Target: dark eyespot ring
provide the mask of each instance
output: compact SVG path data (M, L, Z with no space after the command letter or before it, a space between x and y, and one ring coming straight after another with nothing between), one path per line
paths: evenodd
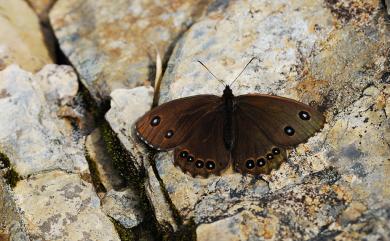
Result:
M257 165L260 167L264 166L266 164L266 160L263 158L259 158L257 161Z
M270 160L274 158L274 156L270 153L269 152L266 156L267 159Z
M159 116L155 116L155 118L154 116L150 123L151 126L155 126L159 125L161 118Z
M280 153L280 149L275 147L275 148L272 149L272 153L275 155L281 154Z
M174 134L175 133L171 130L168 130L165 135L166 138L171 138Z
M255 166L255 162L252 160L250 159L246 161L246 167L249 169L253 169Z
M213 170L215 167L215 163L212 161L207 161L206 164L206 168L210 170Z
M300 111L299 113L299 117L303 120L309 120L311 117L309 113L305 111Z
M203 168L204 166L204 162L201 160L197 160L195 164L197 168Z
M290 136L294 135L295 131L291 126L288 126L284 128L284 132L288 135Z
M186 151L181 151L183 152L179 152L181 153L179 154L181 158L187 158L188 154L188 152Z
M194 157L192 156L188 156L187 159L188 162L193 162L194 161Z

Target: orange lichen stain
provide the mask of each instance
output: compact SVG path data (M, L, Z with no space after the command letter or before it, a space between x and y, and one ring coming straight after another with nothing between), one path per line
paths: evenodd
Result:
M263 221L263 228L262 237L264 237L266 239L272 239L274 237L276 230L275 223L273 219L271 218L265 218Z
M334 192L336 193L339 200L343 200L348 203L350 203L352 200L352 194L345 189L346 188L339 185L332 185L331 187Z
M386 106L386 102L389 97L387 96L383 93L381 94L376 98L375 105L376 109L380 109L380 110L385 108Z
M303 71L304 79L298 83L299 84L295 87L298 93L298 97L303 100L306 94L310 94L311 97L313 101L319 102L323 99L323 95L321 90L326 89L330 83L326 80L321 80L317 79L310 73L305 69Z
M363 204L359 202L353 201L343 212L340 217L340 219L351 221L354 221L358 219L367 209L367 207Z
M112 49L108 49L110 50L108 51L111 57L117 59L118 59L122 56L122 52L120 48L110 48Z

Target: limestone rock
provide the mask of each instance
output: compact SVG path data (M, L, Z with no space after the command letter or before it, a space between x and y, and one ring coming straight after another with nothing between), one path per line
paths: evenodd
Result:
M9 185L4 182L2 170L0 170L0 230L0 240L16 240L27 241L29 240L28 235L23 222L19 211L16 205L14 200L13 193Z
M173 232L177 231L178 227L177 219L176 221L174 215L172 208L169 204L169 201L164 194L162 187L154 172L152 167L148 167L148 177L144 184L146 192L148 196L149 200L153 207L155 216L160 225L164 230L166 232Z
M136 226L142 222L144 214L142 209L140 205L140 199L137 193L136 193L130 189L126 189L122 191L118 191L112 190L108 192L102 201L103 210L106 214L119 222L126 228L132 228Z
M21 69L17 66L12 65L0 72L0 108L2 112L0 116L0 152L6 155L17 173L23 177L36 173L57 169L80 173L88 172L88 165L85 159L83 145L85 140L82 136L75 134L70 122L57 116L60 107L65 105L76 95L78 88L77 78L71 67L65 66L47 65L38 73L34 75Z
M147 159L147 155L142 155L147 152L144 145L139 145L139 141L134 132L134 124L136 120L152 107L153 95L153 88L149 87L138 87L131 89L120 89L116 90L111 93L111 109L107 112L105 117L108 122L115 133L117 133L119 139L124 146L132 155L132 159L138 170L145 169L150 165Z
M30 237L34 239L50 240L120 240L113 225L105 214L100 210L100 201L95 192L91 184L84 181L76 174L67 174L61 171L53 171L49 173L36 175L33 177L20 181L14 190L16 202L23 214L23 219Z
M197 17L201 15L208 1L173 1L167 0L156 1L140 0L133 1L121 0L116 2L101 0L97 1L93 0L59 0L53 8L50 14L50 19L61 48L80 74L81 80L95 98L99 101L108 97L112 90L119 88L140 86L151 80L148 76L153 76L154 61L157 47L165 60L169 56L172 46L176 40L193 22Z
M44 65L52 63L49 51L46 46L44 38L40 28L39 20L35 14L25 1L21 0L14 0L10 1L6 0L0 0L0 70L11 64L18 64L24 69L33 72L40 70Z
M51 19L63 50L77 69L84 83L98 101L111 96L111 108L105 117L125 148L129 151L139 174L146 174L145 190L162 230L170 232L181 231L181 225L194 224L198 240L319 240L330 239L349 240L354 239L385 240L389 238L389 162L390 68L388 60L389 38L385 9L380 1L339 0L335 1L217 1L209 6L207 15L195 22L176 44L177 38L193 21L205 8L206 3L193 7L193 2L180 2L160 5L138 1L111 3L102 1L60 0L51 13ZM327 123L322 130L306 142L290 150L287 162L269 175L257 177L231 173L206 179L191 177L173 165L172 152L158 153L150 163L151 153L136 137L133 130L134 122L151 107L153 88L140 87L127 90L119 88L141 85L149 79L152 51L150 40L168 57L170 46L176 45L165 72L161 88L161 103L184 96L207 93L222 95L222 87L195 60L200 59L218 76L230 83L250 58L256 55L261 61L252 63L232 88L236 95L252 92L285 96L319 107L325 114ZM0 116L0 137L1 151L5 150L17 170L24 175L45 170L62 169L76 173L85 170L85 160L80 157L82 138L68 141L73 136L53 113L75 94L73 85L56 87L57 80L23 74L15 67L9 67L0 74L0 108L11 114L12 118ZM41 138L38 144L46 150L54 147L59 156L36 155L48 166L42 166L34 159L23 166L20 160L30 160L32 155L19 143L20 131L11 132L10 125L30 127L29 121L33 121L32 126L57 127L60 131L47 135L63 141L59 144L44 145L46 138ZM108 215L118 220L126 227L133 227L141 222L141 215L125 209L136 210L137 205L131 201L132 194L115 191L109 172L102 172L109 190L102 207ZM48 177L40 175L24 180L17 186L38 190L43 184L34 184L40 180L53 181ZM82 189L91 187L74 174L67 174L64 183L69 178L84 185ZM50 232L61 217L48 217ZM27 229L38 233L43 230L33 226L41 220L34 220ZM18 203L31 213L24 203L23 195L17 196ZM104 215L87 205L101 220L106 220ZM61 160L71 152L72 164ZM85 216L82 211L75 224L80 224ZM31 112L21 112L23 105ZM26 88L18 88L20 80ZM52 171L48 175L64 175ZM88 195L97 201L91 190ZM165 15L167 6L171 15ZM20 104L16 109L12 103ZM25 167L32 166L34 171ZM32 218L40 217L35 213Z
M43 22L47 22L49 21L49 17L48 15L51 8L55 3L58 0L27 0L28 2L34 10L41 20Z
M371 238L389 239L386 222L389 218L386 212L390 200L386 185L390 180L387 174L389 151L388 105L389 101L389 83L383 81L390 68L387 58L389 36L383 9L379 1L360 3L360 1L327 1L325 5L318 1L233 1L226 5L224 11L211 13L205 18L195 23L177 44L168 64L161 87L161 103L184 96L207 93L222 95L222 88L200 65L196 66L196 59L203 60L215 74L223 79L233 79L252 56L257 56L261 61L252 64L233 87L234 94L254 93L275 94L291 98L316 106L324 111L327 123L324 129L304 143L290 151L288 161L269 175L259 178L237 174L227 174L221 177L193 178L174 166L171 152L157 155L155 159L157 173L149 178L160 179L172 204L185 223L193 220L198 226L197 234L199 240L206 240L204 232L223 240L235 240L288 239L301 240L339 237L346 240L353 235L360 237L367 235L364 226L372 227L375 231Z
M106 151L102 137L99 129L95 129L91 134L87 136L85 144L86 151L88 152L88 155L94 166L96 166L96 170L99 176L101 182L104 187L108 192L114 189L116 190L124 187L124 181L123 179L113 165L112 160Z

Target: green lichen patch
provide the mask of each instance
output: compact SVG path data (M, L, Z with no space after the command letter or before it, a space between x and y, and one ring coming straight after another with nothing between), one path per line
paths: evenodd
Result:
M188 223L180 226L179 230L174 233L171 234L164 237L164 240L175 241L195 241L197 240L196 231L196 225L194 221L192 220L191 219Z
M18 173L12 168L8 169L10 170L7 170L3 177L4 177L8 185L9 184L13 189L16 186L17 182L21 180L21 179Z
M136 237L138 236L131 230L133 229L128 229L126 228L117 221L115 220L116 219L110 218L112 223L113 223L116 230L121 240L122 241L131 241L140 240Z
M18 173L11 167L11 163L8 157L8 156L3 153L0 152L0 169L8 169L6 170L5 171L5 175L4 173L3 177L9 185L13 188L14 188L19 180L21 180L21 179Z
M5 168L11 167L10 166L10 161L8 157L4 154L0 152L0 169Z
M144 181L146 176L145 171L139 171L135 166L133 162L132 158L130 154L123 146L117 136L115 132L112 130L107 122L103 122L100 124L100 128L107 153L108 153L112 160L115 168L123 178L128 186L134 189L139 194L140 200L140 206L145 213L145 217L143 222L138 226L139 232L147 232L151 233L153 237L160 237L160 233L164 231L159 229L158 223L152 210L153 210L149 201L146 194L144 186Z
M100 179L99 171L96 165L96 164L91 158L85 147L85 157L88 163L92 181L93 184L96 192L99 193L103 192L106 193L107 191L105 187Z

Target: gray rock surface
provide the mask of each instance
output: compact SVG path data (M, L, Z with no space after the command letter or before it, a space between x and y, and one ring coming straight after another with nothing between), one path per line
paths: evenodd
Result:
M38 18L25 1L21 0L1 0L0 5L0 70L4 69L8 65L16 63L26 70L35 72L41 69L45 64L49 64L53 62L49 51L46 47L44 38Z
M139 145L139 142L134 130L133 126L136 120L144 114L146 110L151 109L153 98L153 87L138 87L131 89L117 89L111 93L111 109L106 113L105 117L112 129L118 136L119 139L126 149L129 150L132 155L132 160L139 171L144 168L148 168L149 164L147 155L144 155L147 151L144 145Z
M43 42L37 18L24 1L0 1L0 240L152 240L158 237L171 240L390 240L390 158L390 102L389 21L387 1L334 0L220 1L152 1L144 0L126 1L58 0L50 14L50 20L61 48L77 71L78 75L68 66L44 65L51 62ZM206 179L191 177L173 165L172 151L156 153L138 140L134 132L134 122L151 108L154 91L148 82L154 77L155 46L167 64L161 85L160 104L176 98L203 93L221 95L224 87L195 61L202 60L217 76L230 83L251 57L256 56L261 61L254 61L232 87L234 94L259 93L286 96L317 107L324 112L326 123L324 128L306 142L289 151L288 159L280 168L260 177L228 172L221 176L212 176ZM111 108L104 116L109 125L102 123L101 106L88 105L87 91L79 88L77 76L98 102L111 97ZM29 1L45 26L48 11L55 0ZM96 116L96 122L82 115L89 107ZM121 171L130 168L128 177ZM112 153L122 151L123 146L129 153ZM137 185L136 191L128 187ZM90 127L97 128L89 134ZM7 183L16 184L12 189Z
M252 56L258 56L262 61L253 63L233 88L235 94L255 92L285 96L318 106L325 111L327 122L323 130L308 141L291 150L288 161L269 175L263 176L263 180L250 176L235 174L204 179L190 177L173 166L171 153L157 155L155 159L157 173L153 173L161 182L167 193L174 208L186 223L192 220L198 225L197 234L199 241L213 237L223 240L260 240L265 239L284 240L331 239L336 237L342 240L369 238L390 239L388 226L384 220L389 220L387 213L389 203L389 193L386 186L390 179L386 171L389 165L389 85L384 79L389 67L386 61L389 39L383 10L379 2L363 3L352 1L325 2L290 1L254 2L238 1L227 4L223 12L215 12L193 25L179 41L170 59L162 84L160 103L173 99L190 95L205 93L221 94L222 87L200 65L196 65L196 59L202 59L217 76L223 79L233 79ZM158 208L165 199L152 203ZM374 227L372 232L362 227ZM172 215L166 214L166 220Z
M186 1L182 0L178 1L162 0L157 1L141 0L132 1L122 0L116 2L101 0L97 1L93 0L58 0L50 14L50 19L61 48L80 74L81 80L98 102L108 97L113 90L118 88L131 87L142 85L152 80L156 48L162 54L164 59L169 57L169 53L177 38L202 14L207 1Z
M68 174L61 171L53 171L46 174L40 174L30 178L20 181L14 190L16 203L23 214L23 220L29 232L30 238L35 240L120 240L113 225L100 208L100 201L95 192L92 185L82 180L78 174Z
M57 111L77 94L78 84L76 75L69 66L46 65L39 73L34 75L21 69L17 65L13 65L0 72L0 108L4 114L0 115L0 151L8 156L17 173L23 177L31 174L58 169L79 173L88 172L88 165L85 159L83 147L84 138L74 134L70 122L57 116Z
M118 191L112 190L108 192L102 201L102 206L103 210L106 214L119 222L126 228L132 228L138 225L142 222L144 215L143 211L140 205L140 199L137 193L136 193L130 189L124 189L126 190Z

